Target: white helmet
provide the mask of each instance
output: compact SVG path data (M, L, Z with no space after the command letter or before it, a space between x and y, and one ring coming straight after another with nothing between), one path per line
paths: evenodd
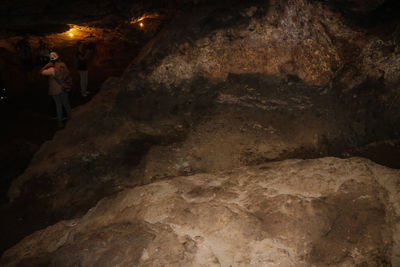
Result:
M59 55L55 52L51 52L50 55L50 60L53 61L57 60L59 57Z

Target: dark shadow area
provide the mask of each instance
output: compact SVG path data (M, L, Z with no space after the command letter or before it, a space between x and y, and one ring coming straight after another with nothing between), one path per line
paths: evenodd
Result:
M316 1L325 3L341 13L343 17L351 25L369 30L371 34L377 35L382 38L386 38L396 31L396 25L398 25L400 21L399 17L400 11L400 2L396 0L385 0L382 4L377 4L372 1L355 1L340 0L338 1L314 0Z
M341 155L353 156L357 156L367 158L377 163L391 168L400 169L400 141L398 140L387 142L381 142L375 143L361 147L353 148L346 152Z
M41 36L48 34L57 33L61 33L66 31L69 30L69 26L64 24L40 24L38 25L33 25L25 26L27 25L17 27L12 30L12 33L8 32L10 34L14 36L32 35Z
M122 18L129 18L131 1L125 0L119 0L113 1L109 0L93 1L67 1L63 0L57 1L45 1L32 0L28 1L18 0L13 1L3 1L0 7L0 30L11 33L27 33L32 34L40 31L41 27L43 32L51 32L49 26L54 29L55 25L84 23L88 21L103 19L107 17Z
M52 195L48 193L54 185L52 178L47 175L36 177L34 183L28 184L26 188L35 192L12 203L8 203L7 192L13 179L21 175L29 164L33 156L39 149L44 142L51 140L59 129L57 123L55 106L52 98L48 94L48 80L39 74L40 64L34 59L32 69L28 71L22 70L17 59L18 55L12 53L1 49L7 67L5 75L5 86L7 93L7 98L0 101L0 120L2 124L0 134L0 211L2 219L1 224L5 229L0 247L1 253L30 233L54 223L60 220L82 215L100 199L114 193L120 189L114 187L110 181L100 182L96 187L96 181L79 180L73 181L71 186L82 186L82 182L92 182L93 186L86 190L79 191L68 207L55 213L51 209L51 201ZM113 42L99 41L93 62L89 65L89 75L88 90L91 94L86 98L81 95L79 74L74 65L76 47L71 46L61 47L57 49L62 59L70 69L74 84L73 88L69 95L70 102L73 109L85 104L92 100L96 96L105 80L111 76L119 76L145 43L151 38L153 33L146 33L125 25L126 29L119 28L134 41L113 40ZM145 151L155 142L145 136L140 140L127 144L123 144L119 153L125 153L120 157L102 158L91 165L84 162L72 162L64 169L74 177L81 177L81 168L85 169L88 179L97 178L101 173L112 171L113 167L107 163L119 163L122 171L137 164ZM44 26L43 32L38 26L32 26L32 29L26 28L30 35L30 40L41 37L33 35L34 31L39 35L60 30L59 26L47 28L48 24Z
M151 137L143 137L144 139L132 141L117 148L112 157L100 157L94 161L88 162L81 161L69 162L56 174L44 174L35 178L28 183L24 184L22 193L23 197L9 204L0 206L0 211L2 218L0 224L3 229L8 229L3 232L0 248L1 253L18 242L23 238L35 231L56 223L61 220L65 220L75 218L82 216L101 199L114 194L122 189L114 184L113 178L120 177L129 176L129 171L140 163L143 156L154 143ZM58 185L60 177L67 175L73 178L68 181L68 185L62 190L55 189ZM64 199L68 204L59 209L54 209L53 204L57 199Z
M385 92L385 87L382 80L369 78L353 91L354 94L339 94L335 91L325 94L321 94L325 87L311 86L299 79L288 78L287 80L282 80L273 76L249 73L250 74L230 74L227 79L227 83L218 86L223 93L233 93L238 96L246 96L252 93L243 88L251 88L254 92L254 98L263 97L285 101L285 105L271 105L274 111L268 113L277 113L288 118L294 118L299 121L318 120L334 123L338 127L332 130L332 134L319 136L317 146L313 147L301 147L291 152L285 152L273 161L278 161L297 158L308 159L330 156L345 158L356 156L366 157L379 164L393 168L400 168L398 160L400 153L399 143L395 141L385 142L379 142L386 140L398 140L399 136L399 120L388 111L384 103L379 101L379 96ZM303 111L290 108L298 105L296 96L306 96L310 98L313 107ZM252 159L245 164L255 165L270 161L266 158L248 157ZM254 100L254 104L260 104L260 100ZM255 114L254 118L259 116Z

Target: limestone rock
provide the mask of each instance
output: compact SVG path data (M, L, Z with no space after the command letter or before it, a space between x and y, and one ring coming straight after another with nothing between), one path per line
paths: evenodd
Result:
M366 30L349 25L340 13L333 10L326 4L301 0L292 0L283 5L280 1L272 1L267 5L261 7L259 11L253 11L254 7L238 12L236 21L232 21L232 17L217 13L209 13L202 11L197 11L198 20L186 21L187 25L178 31L172 36L165 36L166 40L174 40L177 44L170 42L158 48L166 53L157 64L149 64L147 80L151 83L169 88L176 86L184 81L197 76L203 76L221 80L225 79L229 73L264 73L281 77L288 75L296 75L301 79L309 83L319 85L327 84L333 79L343 75L348 65L353 66L359 70L365 67L367 59L371 64L368 73L363 69L362 74L374 77L379 77L378 68L388 72L397 68L384 67L375 60L368 60L370 53L376 54L379 59L384 59L380 54L387 53L397 45L391 41L384 41L381 37L366 36ZM398 62L398 54L391 54L392 63ZM207 32L200 28L200 23L213 30ZM371 1L372 6L380 5L382 1ZM385 79L394 81L390 75L386 75ZM255 16L254 12L259 12L264 15ZM175 23L183 23L178 19ZM248 13L254 15L249 17Z
M342 160L334 158L323 158L314 160L292 160L236 169L228 172L180 177L124 191L113 197L103 200L80 219L61 222L31 235L4 253L1 259L2 266L29 266L46 265L69 266L75 265L94 266L126 265L143 266L347 266L398 266L400 262L400 234L399 230L400 200L400 172L383 167L361 158Z
M255 12L253 7L244 10L232 11L228 15L221 12L212 12L205 10L196 10L197 19L190 19L190 12L181 18L177 16L172 22L168 32L174 32L174 34L165 34L160 42L140 67L141 72L137 72L137 65L127 69L123 81L129 91L141 91L151 88L155 90L184 91L189 82L200 77L216 81L225 81L230 74L242 75L253 73L268 75L287 80L301 80L310 85L324 86L333 92L340 92L345 94L364 93L374 94L378 105L390 109L394 121L398 122L398 87L399 81L398 70L400 62L399 45L394 28L385 35L376 32L386 32L385 26L378 24L374 32L351 24L345 18L339 11L331 8L330 4L319 1L291 0L284 4L277 0L260 7ZM368 9L379 6L383 1L343 1L352 6Z

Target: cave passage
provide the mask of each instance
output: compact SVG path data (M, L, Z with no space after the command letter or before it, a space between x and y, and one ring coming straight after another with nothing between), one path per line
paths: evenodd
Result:
M60 54L62 60L70 70L74 86L69 95L71 106L75 108L90 101L100 89L103 82L109 77L120 76L128 64L137 54L139 50L157 31L160 26L162 19L159 14L154 13L135 18L119 21L117 25L95 22L87 22L83 25L69 24L53 27L45 24L37 26L36 29L43 29L43 32L24 32L24 35L12 35L0 40L1 69L0 116L3 129L0 134L1 154L1 202L6 203L6 191L12 178L20 174L25 168L34 154L43 142L50 140L58 129L56 122L56 113L53 100L47 95L48 85L47 79L39 74L39 70L48 60L43 63L40 52L42 43L50 51L54 51ZM76 64L77 41L82 41L87 48L93 50L93 54L89 60L89 78L88 89L91 93L89 97L82 97L80 91L80 79ZM20 49L21 41L25 42Z
M396 193L396 181L400 167L400 96L399 92L400 24L394 10L400 9L396 1L316 1L312 0L274 1L155 1L105 1L78 3L76 8L67 1L49 2L30 1L24 9L18 1L2 5L0 22L8 23L9 27L0 27L0 226L5 231L0 243L1 263L23 265L32 260L31 266L81 264L80 259L87 259L94 267L104 255L106 263L118 262L123 256L113 256L112 246L119 247L131 264L158 264L157 257L171 265L168 253L181 259L183 265L212 263L216 266L260 266L268 260L288 266L296 262L318 266L349 264L390 266L400 261L392 252L398 247ZM54 100L48 95L49 81L39 70L48 63L50 51L56 52L69 69L74 86L68 95L73 110L64 127L58 127ZM27 257L18 254L25 249L24 236L47 245L46 233L56 231L73 237L55 249L37 255L34 248ZM88 53L88 96L81 93L82 71L79 66L79 43ZM228 229L233 229L244 242L238 257L230 259L232 247L217 242L219 237L228 242L232 237ZM164 249L160 256L152 255L153 243ZM97 250L100 243L109 254ZM57 4L65 3L65 10L57 8ZM15 19L16 9L22 15ZM265 256L262 251L273 251Z

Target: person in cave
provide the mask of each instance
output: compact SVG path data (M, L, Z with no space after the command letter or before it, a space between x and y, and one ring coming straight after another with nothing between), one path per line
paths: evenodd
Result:
M81 93L83 97L87 97L89 95L89 91L87 90L88 84L88 67L89 51L85 45L82 41L78 41L77 44L77 48L76 59L75 57L76 62L75 64L78 71L80 75L80 79Z
M38 51L39 55L39 61L41 66L43 66L48 63L50 59L49 58L50 51L47 44L42 40L40 40L39 43L39 47Z
M59 60L59 55L55 52L50 52L50 62L43 67L40 71L41 74L49 77L49 89L48 93L53 99L55 103L56 107L58 125L61 129L63 126L63 112L62 107L64 107L66 113L68 118L69 118L71 110L68 97L68 92L63 89L63 85L59 78L59 73L69 72L67 67L63 61Z
M31 47L29 42L26 36L25 36L15 44L16 51L17 50L19 53L21 66L23 71L31 71L33 68L33 63Z
M3 79L3 74L2 76L3 70L4 62L0 57L0 103L5 100L7 99L6 90L5 85Z

